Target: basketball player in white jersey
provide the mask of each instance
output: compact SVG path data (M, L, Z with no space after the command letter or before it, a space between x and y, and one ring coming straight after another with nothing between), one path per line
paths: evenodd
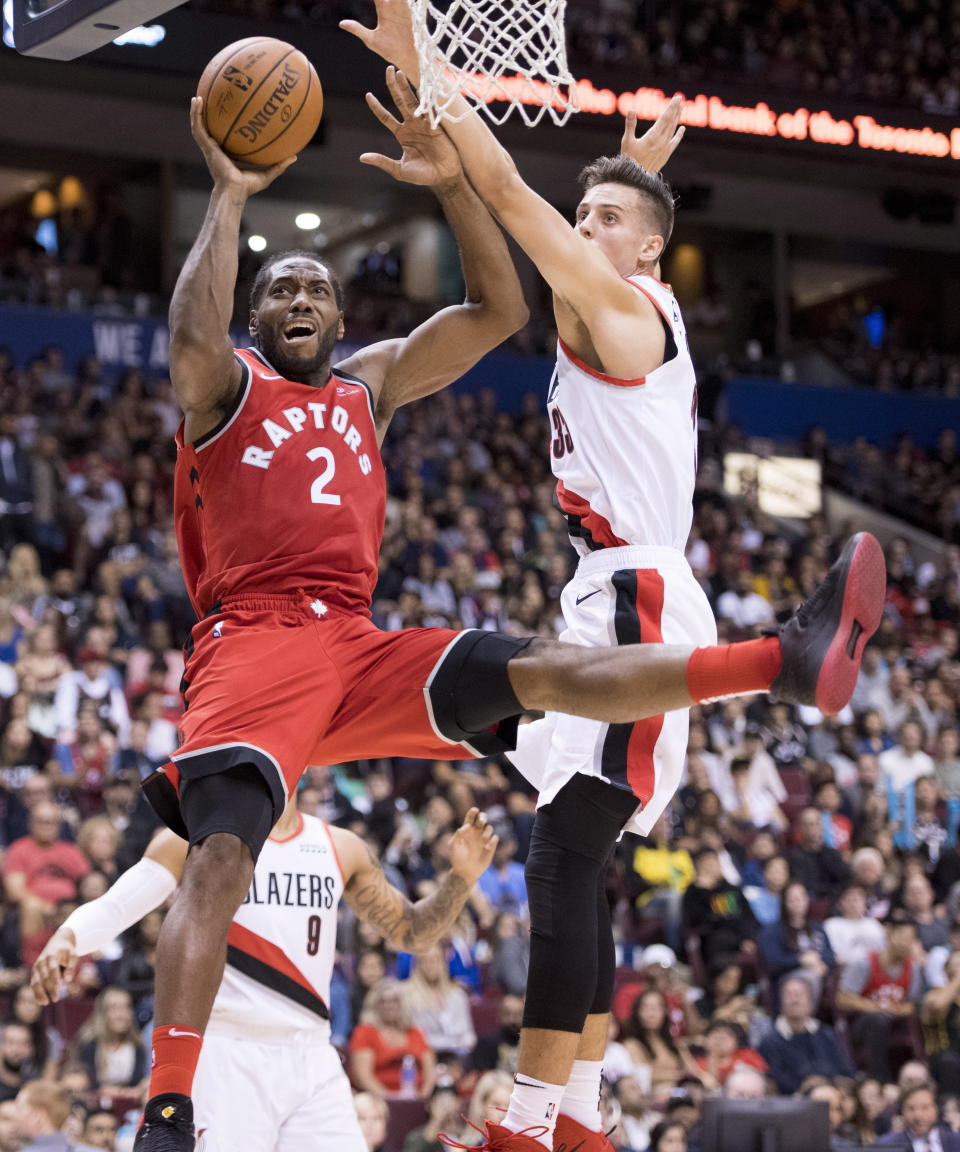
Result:
M413 904L388 882L382 870L358 836L297 811L295 798L290 800L259 856L250 889L229 930L226 966L206 1033L193 1093L199 1151L213 1152L302 1152L308 1148L366 1152L347 1078L331 1043L328 1007L340 900L382 933L392 948L414 951L428 950L450 930L474 883L490 863L498 840L481 812L472 808L451 843L451 866L433 894ZM123 875L105 895L75 910L47 945L32 970L31 985L41 1005L57 999L61 983L72 979L79 957L98 950L173 894L187 857L188 843L167 829L156 835L140 862Z
M442 123L474 188L494 216L530 256L552 289L559 348L548 397L558 501L581 562L561 598L566 626L561 640L597 649L642 643L691 644L698 651L717 642L713 614L683 555L692 520L697 441L696 380L680 310L669 286L658 280L660 260L673 228L674 202L669 186L649 168L659 168L679 141L680 102L675 99L649 137L637 141L629 118L620 156L599 158L581 172L582 193L573 226L525 183L481 116L459 96ZM686 708L629 724L608 724L554 712L522 731L512 760L541 790L526 871L531 921L531 954L517 1077L508 1112L501 1124L488 1124L482 1148L492 1152L613 1152L599 1121L600 1086L615 968L613 938L603 881L606 862L623 829L648 834L679 785L688 731ZM420 69L407 0L376 0L377 28L368 29L351 20L340 24L417 84ZM777 676L777 654L760 639L743 650ZM364 159L391 173L394 161L370 155ZM874 544L851 541L849 562L857 555ZM721 690L733 692L738 679L733 667Z

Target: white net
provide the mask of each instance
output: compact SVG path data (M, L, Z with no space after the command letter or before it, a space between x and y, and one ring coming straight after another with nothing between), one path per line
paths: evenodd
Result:
M535 125L547 112L556 124L563 124L575 109L572 99L574 81L567 64L564 31L565 0L408 0L412 14L415 39L421 68L419 113L428 115L434 127L444 118L461 119L450 107L459 94L484 112L495 123L503 123L516 108L527 126Z

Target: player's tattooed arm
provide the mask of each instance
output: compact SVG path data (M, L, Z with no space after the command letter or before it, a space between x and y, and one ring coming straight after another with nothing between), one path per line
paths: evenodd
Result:
M433 893L415 902L391 885L376 857L368 849L347 880L344 898L356 915L377 929L391 948L413 952L425 951L449 932L467 901L473 884L491 863L498 840L483 814L474 808L467 815L463 824L449 840L450 870L444 874Z

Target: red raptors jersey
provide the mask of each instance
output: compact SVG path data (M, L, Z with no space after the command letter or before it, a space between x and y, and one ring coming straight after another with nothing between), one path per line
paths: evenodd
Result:
M375 582L385 514L385 476L377 442L371 390L363 381L335 369L323 389L283 379L255 349L237 350L243 371L237 405L222 423L190 445L183 442L183 424L178 431L175 482L175 523L185 582L198 617L223 597L254 592L281 594L305 590L332 605L367 614Z
M869 971L867 982L862 991L862 996L875 1002L882 1007L901 1002L907 998L912 980L912 962L908 956L904 961L899 978L893 978L880 963L878 953L870 953L868 957Z

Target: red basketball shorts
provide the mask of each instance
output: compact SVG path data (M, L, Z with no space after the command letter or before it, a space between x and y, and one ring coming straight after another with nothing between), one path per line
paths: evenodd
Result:
M186 710L181 719L181 745L168 764L148 782L147 794L166 822L181 832L175 811L180 781L220 772L240 764L256 764L268 783L279 811L307 766L383 757L462 759L493 754L514 747L518 705L505 670L508 659L529 642L493 633L429 628L384 632L363 616L344 613L302 593L294 596L246 596L227 599L193 628L184 675ZM491 724L479 731L465 731L457 720L457 696L466 680L472 695L490 696Z

